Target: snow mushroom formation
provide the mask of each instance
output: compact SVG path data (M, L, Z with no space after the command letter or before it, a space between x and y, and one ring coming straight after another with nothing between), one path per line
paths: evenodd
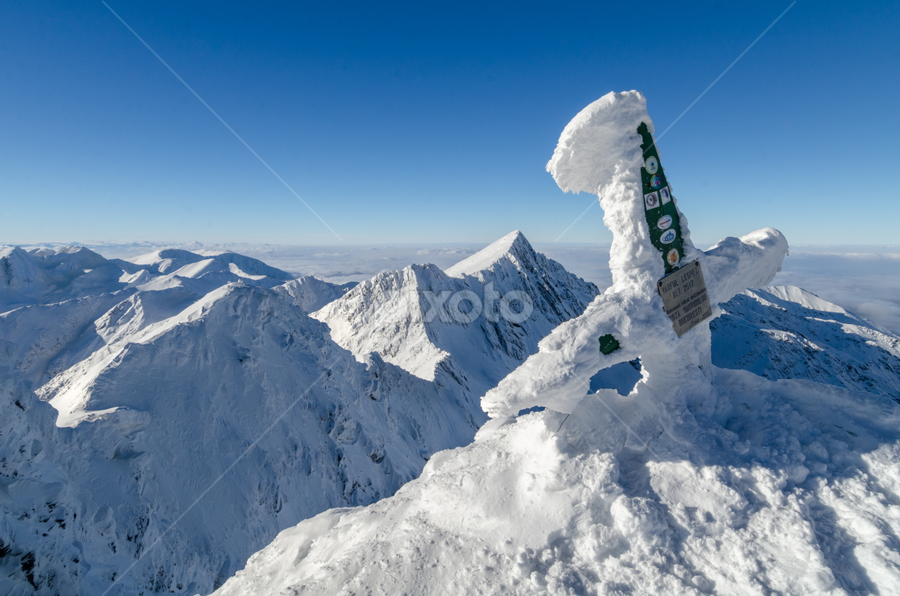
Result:
M634 398L658 404L689 402L710 412L715 408L715 392L712 387L711 340L708 320L678 338L657 291L657 282L665 273L660 253L651 242L641 183L642 149L638 128L642 123L653 131L644 96L636 91L607 94L581 111L565 128L547 168L563 191L598 193L605 220L614 237L609 260L614 284L588 306L584 314L563 324L539 344L539 351L482 398L482 406L494 418L513 415L524 409L539 406L570 414L589 390L591 377L602 369L640 357L644 375L632 394ZM704 253L693 246L685 216L678 210L684 249L683 265L696 261L704 274L711 304L725 302L744 289L768 284L779 269L789 247L783 235L770 227L739 238L726 238ZM609 355L598 350L598 338L611 334L622 347ZM722 312L714 305L714 317Z

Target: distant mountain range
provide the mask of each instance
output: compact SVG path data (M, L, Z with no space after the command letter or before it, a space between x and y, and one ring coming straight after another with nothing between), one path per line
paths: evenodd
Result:
M428 264L383 273L352 287L292 275L239 254L162 250L129 260L107 259L85 248L0 249L0 593L122 593L208 593L218 587L281 531L330 508L370 504L389 496L418 475L434 453L469 444L486 419L479 398L538 349L538 342L558 325L580 314L601 291L537 252L517 231L445 271ZM900 339L800 289L787 287L748 291L723 306L725 313L713 322L713 362L722 369L743 369L770 379L800 379L899 399ZM598 374L591 387L614 387L625 394L641 375L638 361Z

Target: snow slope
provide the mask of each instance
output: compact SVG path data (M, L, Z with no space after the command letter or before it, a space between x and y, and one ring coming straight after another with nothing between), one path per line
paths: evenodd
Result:
M497 594L653 595L660 594L808 594L895 593L900 581L900 473L895 462L900 455L900 406L885 398L802 381L769 381L745 372L716 369L721 400L711 418L699 417L686 408L654 408L633 398L598 394L583 401L569 418L551 411L487 423L471 446L435 455L418 479L404 486L395 496L365 508L330 510L283 532L216 593L220 596L259 594Z
M138 285L55 303L23 307L1 315L3 388L0 433L0 564L10 571L0 592L53 594L88 593L209 593L281 530L332 506L369 503L390 494L417 474L433 452L470 442L484 417L476 400L420 379L372 355L362 363L331 341L326 325L309 318L302 307L344 289L306 277L284 285L230 256L224 265L212 258L182 256L161 272L157 260L138 264L146 274ZM58 409L59 414L32 394L31 387Z
M516 230L444 272L432 265L412 265L402 270L385 272L358 285L344 296L312 315L329 325L334 340L360 357L372 352L423 379L434 380L440 374L449 382L459 383L475 398L494 386L529 355L537 351L537 342L561 323L580 314L598 292L595 286L569 273L560 265L535 251L521 232Z
M854 390L884 395L900 401L900 338L876 327L853 314L802 289L790 286L775 286L741 293L722 306L726 314L711 323L713 363L719 367L746 370L770 379L802 378Z

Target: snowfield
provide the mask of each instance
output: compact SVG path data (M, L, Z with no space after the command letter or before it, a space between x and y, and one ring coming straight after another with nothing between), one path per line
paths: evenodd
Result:
M687 407L661 407L634 397L595 395L583 400L568 419L552 410L487 423L470 446L436 454L419 477L393 496L367 508L330 510L283 532L216 595L283 594L748 594L810 594L895 593L900 585L900 468L900 406L887 398L801 381L769 381L746 372L715 369L720 402L710 417L694 415Z

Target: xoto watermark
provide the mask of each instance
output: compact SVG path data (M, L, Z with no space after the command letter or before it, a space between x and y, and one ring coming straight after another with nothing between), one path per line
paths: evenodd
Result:
M493 281L484 286L483 297L471 290L462 290L458 291L446 290L438 292L430 291L420 292L429 307L423 319L426 324L437 319L444 323L456 322L463 324L472 323L482 316L490 322L498 322L501 318L510 323L520 324L527 320L533 312L534 306L531 298L524 290L512 290L502 295L493 289Z

